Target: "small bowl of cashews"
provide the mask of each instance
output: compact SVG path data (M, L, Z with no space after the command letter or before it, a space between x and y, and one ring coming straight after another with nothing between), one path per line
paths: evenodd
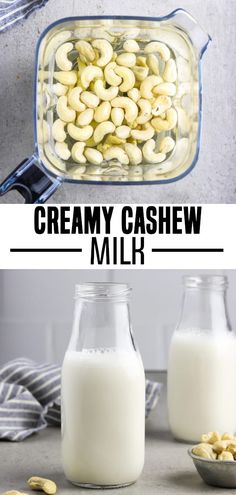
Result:
M202 479L209 485L227 488L236 488L236 437L229 433L225 433L221 435L217 432L210 432L201 436L201 443L190 448L188 452L193 461L198 472Z
M21 173L13 175L0 189L0 194L13 187L16 179L18 190L21 180L24 188L31 187L33 180L29 170L31 165L45 171L52 181L48 184L39 175L34 191L34 200L37 191L41 190L37 202L43 202L63 181L126 184L164 183L183 178L194 166L199 155L201 118L201 100L200 61L210 39L193 17L181 8L162 18L128 17L123 16L72 18L58 20L44 31L39 39L37 51L35 87L35 152L25 165L21 163Z

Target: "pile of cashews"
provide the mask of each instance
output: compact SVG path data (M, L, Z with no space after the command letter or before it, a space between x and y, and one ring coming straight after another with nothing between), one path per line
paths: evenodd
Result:
M128 165L135 166L138 175L138 166L146 164L160 164L166 160L167 156L175 147L175 132L179 115L173 105L173 98L176 94L177 69L175 61L167 45L157 41L146 42L142 50L135 39L126 39L118 53L107 39L102 39L65 41L56 49L52 90L56 98L56 110L52 126L55 153L63 161L82 165L80 172L97 174L104 173L104 166L118 165L126 170ZM105 172L109 175L109 167Z

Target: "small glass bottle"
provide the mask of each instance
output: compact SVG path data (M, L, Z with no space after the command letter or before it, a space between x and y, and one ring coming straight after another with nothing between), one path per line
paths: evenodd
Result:
M135 482L142 472L144 460L145 422L145 379L142 361L134 341L130 322L129 299L131 290L126 284L93 283L77 285L74 324L69 346L64 359L62 370L62 458L65 475L68 480L77 485L90 488L104 488L124 486Z
M168 404L169 422L172 432L176 439L192 442L199 442L201 434L211 431L218 431L222 433L226 431L235 433L236 429L236 337L231 328L228 317L226 301L227 277L205 275L193 277L184 277L184 283L185 287L180 321L173 335L170 347L168 369Z

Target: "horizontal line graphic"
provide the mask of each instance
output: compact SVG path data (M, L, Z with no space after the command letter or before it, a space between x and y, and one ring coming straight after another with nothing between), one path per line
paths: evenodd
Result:
M11 247L10 252L15 253L23 253L30 252L34 253L45 252L49 253L62 252L82 252L82 249L80 248L12 248Z
M222 248L152 248L152 252L210 252L208 253L217 252L224 252L224 249Z

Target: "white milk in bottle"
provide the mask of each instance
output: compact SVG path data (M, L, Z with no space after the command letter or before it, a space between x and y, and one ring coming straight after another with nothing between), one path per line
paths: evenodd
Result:
M201 277L186 277L185 282L185 293L181 321L173 336L170 347L168 371L168 407L170 428L176 439L192 442L198 442L202 433L206 433L210 431L218 431L222 433L226 431L236 432L236 335L230 330L225 303L225 291L227 283L226 277L216 276L203 276Z
M77 485L88 487L105 487L122 486L135 482L141 474L144 462L145 420L145 381L143 365L139 354L136 349L130 329L129 318L129 311L127 302L130 291L125 284L85 284L77 287L77 299L74 326L70 343L64 359L62 370L62 462L66 478Z

